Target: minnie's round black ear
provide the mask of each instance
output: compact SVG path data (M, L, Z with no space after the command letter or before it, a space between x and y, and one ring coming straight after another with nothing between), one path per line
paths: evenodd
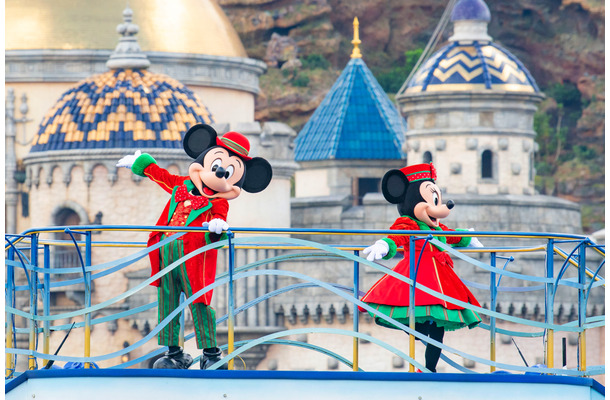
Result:
M245 162L246 168L246 175L245 180L242 186L242 189L250 193L256 193L265 189L269 184L272 178L272 168L268 161L259 157L255 157L250 160Z
M381 184L382 192L384 196L387 201L393 204L397 204L402 203L406 195L407 187L409 183L406 177L402 171L394 169L387 172L384 176Z
M183 146L185 151L191 158L196 159L203 151L216 144L217 133L210 125L204 124L196 124L187 131L183 139Z

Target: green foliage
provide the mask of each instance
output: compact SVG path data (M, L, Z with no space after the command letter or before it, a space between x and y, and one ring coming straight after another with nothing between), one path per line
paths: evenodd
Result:
M581 109L582 105L581 94L577 87L571 83L566 83L562 84L558 83L555 83L545 90L546 95L553 98L557 103L562 105L565 108L572 108Z
M373 71L377 80L386 93L396 93L400 88L417 62L424 49L418 48L419 49L409 50L404 53L404 64L401 66L383 69L379 68L377 71Z
M553 176L556 172L559 164L566 161L576 159L582 162L590 163L594 156L595 151L579 144L570 143L573 139L577 122L582 115L583 103L579 89L573 83L556 83L543 90L548 98L556 103L556 107L549 107L543 112L537 112L534 116L534 129L537 134L536 141L540 147L536 155L536 168L539 175Z
M309 85L310 79L307 75L302 74L298 74L294 79L292 82L293 85L297 87L306 87Z
M308 69L327 69L330 67L330 63L322 54L313 53L306 56L305 58L301 59L302 64L303 68Z
M584 162L588 162L595 159L598 155L594 148L584 145L576 145L572 147L572 151L578 160Z

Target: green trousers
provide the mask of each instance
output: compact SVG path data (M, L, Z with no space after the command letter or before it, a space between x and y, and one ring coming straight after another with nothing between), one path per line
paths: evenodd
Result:
M187 298L193 295L187 274L186 265L183 263L160 279L160 285L158 289L158 318L159 324L174 310L180 305L180 296L183 291ZM201 303L191 303L189 306L193 319L197 345L198 349L217 347L216 336L216 313L212 307ZM178 314L158 333L158 345L180 346L180 314ZM184 256L183 240L174 240L161 248L160 255L161 259L160 265L162 269ZM165 234L161 239L165 239Z

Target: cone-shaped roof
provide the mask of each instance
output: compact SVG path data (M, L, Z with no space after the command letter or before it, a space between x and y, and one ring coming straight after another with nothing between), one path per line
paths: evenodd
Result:
M308 161L334 159L401 159L405 157L402 148L406 126L405 121L374 77L372 73L361 58L352 58L320 105L296 138L295 157L296 161Z

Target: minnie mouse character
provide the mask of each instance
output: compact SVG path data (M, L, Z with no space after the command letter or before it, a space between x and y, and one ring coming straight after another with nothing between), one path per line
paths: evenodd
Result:
M249 156L250 144L246 137L236 132L229 132L220 137L210 125L198 124L189 129L183 138L183 146L187 155L194 159L188 170L188 176L173 175L158 165L151 155L138 151L119 160L116 166L129 168L137 175L151 179L172 196L157 222L156 226L207 227L208 232L190 232L150 253L152 276L182 257L208 244L220 240L229 227L226 221L229 206L227 201L238 197L242 190L252 193L260 192L268 186L272 177L272 169L269 163L262 158ZM158 287L158 317L159 323L179 306L180 293L184 292L187 298L215 281L217 252L213 249L190 258L178 267L151 284ZM216 312L210 305L213 291L208 291L190 304L198 349L203 349L200 365L202 370L220 360L221 352L216 343ZM168 346L168 352L154 363L153 368L187 369L194 359L188 354L184 353L179 345L180 321L177 315L158 335L158 344ZM148 242L150 247L176 232L169 230L160 232L151 232Z
M443 205L440 188L435 184L436 172L432 163L409 166L398 170L390 170L383 177L381 186L385 200L397 205L400 216L389 229L396 230L431 230L454 231L440 223L440 219L447 217L454 206L454 202L450 200ZM418 240L415 244L415 261L420 260L416 278L417 285L421 285L450 297L478 306L480 305L474 296L454 272L452 259L446 252L431 243ZM445 330L454 330L467 326L471 329L482 320L477 313L446 301L415 288L415 330L437 341L442 342ZM362 299L367 304L405 325L409 326L409 285L389 275L385 275L375 283ZM409 278L409 236L391 235L362 250L368 260L389 259L395 256L398 247L403 246L404 258L392 270ZM455 247L482 247L477 238L450 236L446 237L438 236L437 240ZM428 345L425 352L426 368L434 373L442 350L434 345ZM377 324L390 328L400 329L390 323L373 315Z

